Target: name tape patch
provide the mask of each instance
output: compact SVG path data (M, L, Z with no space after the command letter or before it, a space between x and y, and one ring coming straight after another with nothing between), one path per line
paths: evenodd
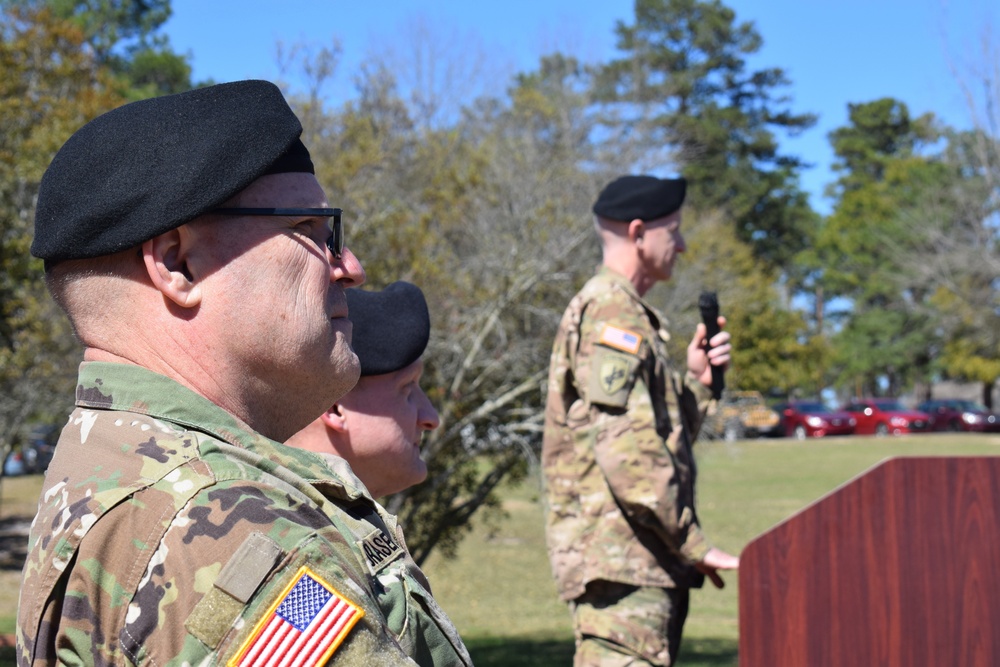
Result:
M395 540L382 530L376 530L358 542L366 557L370 572L375 575L405 553Z

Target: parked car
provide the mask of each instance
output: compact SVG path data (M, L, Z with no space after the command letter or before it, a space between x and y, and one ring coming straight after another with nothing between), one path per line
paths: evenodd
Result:
M26 467L23 455L20 450L13 450L8 453L3 464L3 475L9 477L26 474Z
M981 404L972 401L957 399L938 399L926 401L918 405L918 409L930 415L930 429L936 431L960 431L993 432L1000 431L1000 415L989 410Z
M927 431L930 427L930 416L925 412L907 409L901 405L898 399L884 398L865 398L852 400L841 409L853 416L856 422L855 434L893 435Z
M3 475L8 476L14 476L26 474L36 474L45 472L52 458L60 429L55 426L45 425L33 428L25 442L12 448L3 463Z
M785 435L802 439L809 437L819 437L833 435L849 435L854 432L856 423L854 418L847 412L832 410L819 401L792 401L774 407L782 417L782 427Z
M710 437L723 438L730 441L751 437L760 437L780 434L781 419L778 413L768 407L761 393L756 391L737 391L726 389L713 414L708 417L702 431Z

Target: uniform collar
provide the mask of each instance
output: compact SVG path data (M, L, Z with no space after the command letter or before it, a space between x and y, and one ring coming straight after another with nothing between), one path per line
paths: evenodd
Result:
M632 282L624 275L602 264L598 272L598 276L607 281L612 283L624 291L635 300L639 301L643 301Z
M633 283L625 276L602 264L597 274L598 278L609 283L624 292L634 301L647 311L652 319L655 328L662 330L665 336L668 322L661 312L641 296L639 294Z
M244 422L206 398L170 378L136 365L105 362L84 362L80 365L76 399L77 406L83 408L120 411L142 414L192 430L205 433L218 440L251 452L289 470L319 489L325 495L352 499L368 495L362 483L354 476L346 462L341 467L336 459L332 461L308 451L283 445L256 432Z

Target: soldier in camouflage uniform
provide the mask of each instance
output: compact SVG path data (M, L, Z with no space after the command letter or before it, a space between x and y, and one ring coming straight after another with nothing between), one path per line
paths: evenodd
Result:
M343 291L364 281L364 270L343 243L338 209L330 209L300 137L302 127L274 84L248 80L125 105L88 123L60 150L42 179L32 253L46 261L46 280L86 349L72 412L46 476L24 569L17 625L17 665L471 665L454 627L432 598L425 578L410 557L395 519L376 504L344 462L279 445L350 389L359 375Z
M420 385L423 368L422 356L430 337L430 318L423 292L414 284L398 281L379 291L347 289L350 318L353 324L354 348L360 362L361 376L357 385L308 426L284 443L323 455L343 457L374 498L399 492L423 481L427 475L427 467L420 454L419 446L424 432L438 427L440 417Z
M560 323L551 358L542 459L547 497L547 545L559 592L573 613L576 642L575 666L671 665L676 660L692 587L700 587L706 574L721 588L718 570L736 568L738 559L710 545L700 527L694 503L695 469L692 446L711 395L711 365L726 365L730 355L729 334L723 331L712 339L708 353L705 326L700 324L687 351L686 374L675 373L666 348L666 321L642 297L654 283L669 279L676 255L685 249L679 221L686 186L683 180L626 175L604 188L594 206L604 265L572 300Z

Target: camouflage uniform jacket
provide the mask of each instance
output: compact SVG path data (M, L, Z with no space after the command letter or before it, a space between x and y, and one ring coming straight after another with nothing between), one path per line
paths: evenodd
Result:
M560 322L551 357L542 458L546 486L548 550L560 595L566 601L580 597L589 581L606 580L641 586L672 587L700 587L704 578L693 566L710 548L701 530L694 506L695 464L691 447L710 399L710 391L693 377L681 377L672 372L665 345L668 337L659 314L640 298L630 280L603 267L572 300Z
M270 441L209 401L165 377L133 365L82 363L75 410L63 432L50 465L30 538L20 594L17 631L18 667L42 665L248 665L275 653L304 656L303 665L472 665L467 651L449 619L432 598L427 581L410 556L395 518L375 503L342 459L322 457Z

